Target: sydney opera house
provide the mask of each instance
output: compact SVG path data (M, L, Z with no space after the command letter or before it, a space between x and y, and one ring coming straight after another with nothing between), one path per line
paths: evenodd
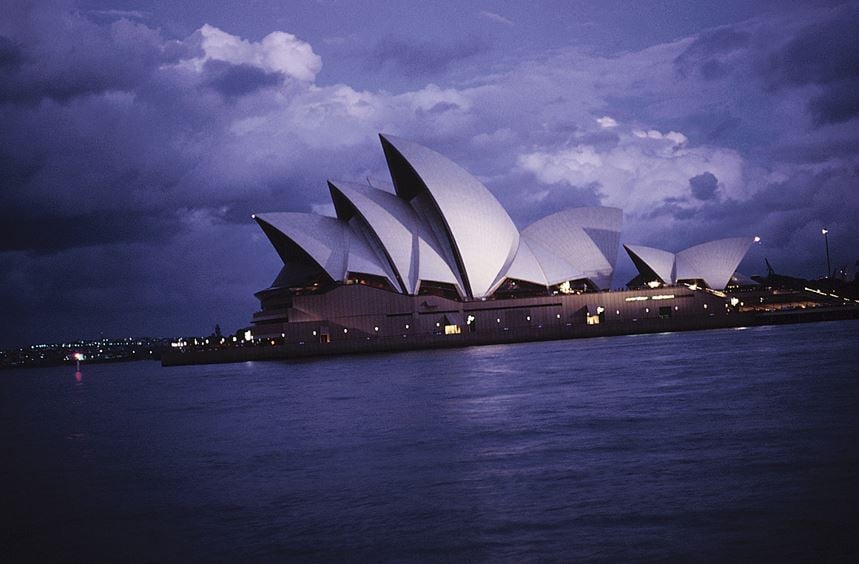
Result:
M254 216L284 263L272 286L257 293L262 308L253 316L253 335L287 344L382 341L414 344L445 341L469 343L560 338L624 327L623 332L634 332L629 327L656 328L667 319L678 321L729 316L731 304L723 292L754 240L749 236L708 242L676 253L640 246L624 246L640 274L623 291L610 291L619 249L623 214L618 208L596 207L564 209L519 230L501 204L479 180L437 152L416 143L388 135L379 136L392 182L328 182L337 218L308 213L261 213Z

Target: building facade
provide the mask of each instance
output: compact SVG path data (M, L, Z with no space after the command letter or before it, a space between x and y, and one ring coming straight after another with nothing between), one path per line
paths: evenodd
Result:
M652 320L720 316L731 312L722 290L752 243L749 237L709 242L676 254L645 247L625 246L640 273L636 290L609 292L619 247L623 215L621 209L600 207L563 209L519 230L501 204L479 180L437 152L413 142L388 135L379 136L391 176L391 183L369 180L367 184L330 181L328 185L337 217L303 213L261 213L254 216L285 264L270 287L257 293L262 308L253 316L254 336L279 342L324 343L346 340L379 340L462 339L501 340L513 334L532 339L573 328L611 324L648 323Z

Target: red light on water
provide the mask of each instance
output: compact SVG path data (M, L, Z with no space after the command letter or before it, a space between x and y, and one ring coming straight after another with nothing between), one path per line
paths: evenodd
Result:
M80 371L76 371L75 374L75 380L77 383L81 383L82 381L82 372Z

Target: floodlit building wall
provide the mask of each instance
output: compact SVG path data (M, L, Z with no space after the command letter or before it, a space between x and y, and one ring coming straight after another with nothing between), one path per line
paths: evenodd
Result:
M684 288L667 288L614 292L596 292L582 294L464 302L433 296L409 296L358 285L338 287L324 294L293 297L291 307L257 313L254 318L254 334L259 337L278 338L282 335L289 342L318 342L324 335L331 340L361 339L396 336L400 338L413 339L444 334L445 325L457 325L462 333L474 332L489 336L511 332L536 331L588 325L588 317L595 317L599 324L632 324L660 319L728 315L732 310L724 299L702 290L694 291Z

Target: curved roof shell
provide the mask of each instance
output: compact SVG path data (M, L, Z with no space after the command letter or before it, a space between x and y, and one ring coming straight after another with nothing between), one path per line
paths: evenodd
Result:
M754 241L754 237L737 237L713 241L694 246L676 254L676 280L693 279L702 279L710 288L719 289L725 289L732 276Z
M518 251L512 263L506 273L506 278L508 278L525 281L544 286L549 286L550 284L542 267L539 260L526 239L523 236L520 240ZM503 279L498 282L499 285Z
M568 274L559 272L550 278L556 279L560 276L564 281L587 277L600 288L609 287L616 260L622 222L622 212L619 208L586 207L563 210L534 222L522 231L522 237L533 247L535 243L544 248L549 254L540 261L544 268L549 261L557 264L559 258L570 267ZM549 284L554 284L559 282L553 281Z
M410 294L416 294L421 280L433 281L461 286L460 282L442 257L431 232L422 222L417 214L406 201L389 192L355 183L328 181L340 219L350 220L349 211L340 209L339 202L347 201L362 218L383 249L404 292Z
M626 249L642 276L646 278L654 274L664 283L674 283L684 280L702 280L708 287L721 290L726 288L737 268L754 241L754 237L737 237L712 241L691 247L676 254L650 247L625 245Z
M497 199L476 178L442 155L416 143L386 135L380 136L393 183L387 190L375 187L380 181L369 181L370 186L346 182L328 182L338 218L302 213L270 213L254 216L286 264L274 285L289 287L325 273L334 281L344 281L353 273L382 277L403 294L419 294L422 282L451 285L465 299L488 297L509 278L546 286L587 278L599 288L609 287L617 258L623 215L621 209L600 207L574 208L554 213L531 224L520 233ZM675 254L650 247L626 245L626 250L644 278L668 283L699 278L712 288L724 288L753 241L749 236L704 243Z
M656 276L660 282L667 284L673 284L675 280L674 275L674 269L675 257L674 253L650 247L642 246L624 245L624 247L631 258L642 276L650 280L652 276Z
M294 260L306 263L308 258L320 267L335 281L344 281L349 273L361 273L384 277L396 288L397 283L365 240L346 223L340 220L315 214L286 212L258 214L253 217L263 228L285 263Z
M519 231L503 207L484 185L463 169L439 153L413 142L387 135L380 135L398 196L410 201L424 191L429 195L444 226L444 231L461 277L469 295L475 298L486 297L502 278L511 264L519 247Z

